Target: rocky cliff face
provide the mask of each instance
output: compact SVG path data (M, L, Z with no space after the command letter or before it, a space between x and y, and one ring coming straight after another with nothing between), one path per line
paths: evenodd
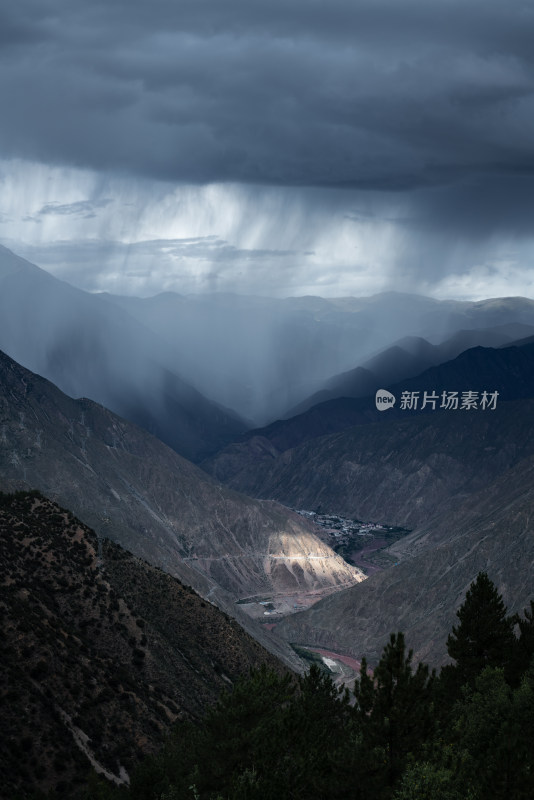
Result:
M106 536L196 588L200 592L229 610L238 598L261 593L271 594L324 590L328 592L363 579L363 574L343 561L316 537L311 524L274 502L253 500L223 487L146 432L88 400L71 400L49 383L2 355L0 359L0 484L6 489L36 488L72 510L101 536Z
M129 773L142 756L160 748L174 720L198 717L220 692L251 668L264 664L282 671L282 665L227 616L180 582L106 540L100 542L95 533L65 510L36 493L0 496L0 611L2 626L2 668L0 678L0 721L4 741L0 753L3 797L21 796L28 790L72 792L78 783L84 782L91 765L116 783L127 782Z

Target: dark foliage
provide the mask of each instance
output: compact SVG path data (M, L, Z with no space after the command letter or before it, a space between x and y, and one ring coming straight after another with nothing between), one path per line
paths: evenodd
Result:
M329 676L315 666L297 682L264 669L252 673L221 698L200 724L181 724L158 757L147 759L136 775L129 791L93 785L91 797L137 800L271 800L321 798L365 800L525 800L534 796L534 667L527 662L532 653L534 603L522 619L508 617L501 597L485 573L481 573L472 585L458 614L459 622L449 638L450 651L457 661L437 676L422 663L414 667L402 633L392 634L375 669L370 672L364 659L353 696L335 686ZM513 636L516 623L520 636Z
M455 660L458 679L460 684L469 683L472 687L477 677L486 666L508 668L515 648L514 626L516 617L507 617L504 603L496 588L485 572L480 572L475 581L467 592L465 601L457 613L459 625L453 629L447 640L447 649L450 656Z
M534 602L521 618L507 616L502 599L485 573L478 574L458 612L459 622L448 639L449 651L456 661L437 676L424 664L414 665L402 632L392 635L372 673L364 660L352 694L335 686L328 674L314 666L301 678L263 666L236 681L200 719L180 721L158 754L146 757L133 775L130 787L115 787L96 775L84 786L59 782L48 800L62 797L83 800L279 800L344 800L525 800L534 797L534 673L533 652ZM35 745L30 730L12 757L24 761ZM45 680L45 665L36 660L33 681ZM97 727L90 733L96 743L99 735ZM25 799L45 796L24 794Z

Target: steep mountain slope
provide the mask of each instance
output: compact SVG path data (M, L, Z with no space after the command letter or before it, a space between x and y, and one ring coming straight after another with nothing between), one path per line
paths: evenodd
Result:
M251 495L275 498L293 507L337 513L348 518L370 519L411 527L422 523L438 512L446 514L452 504L457 504L495 479L504 471L534 452L534 399L499 403L494 411L441 411L392 421L372 424L355 426L341 433L316 439L268 460L266 455L254 470L253 460L235 482Z
M403 423L414 424L414 431L432 430L433 423L443 427L442 437L450 422L452 432L458 427L457 442L470 441L465 454L458 452L459 478L464 475L462 462L471 458L470 453L479 451L476 436L469 440L470 425L481 426L480 436L486 435L485 427L499 411L503 401L534 396L534 344L497 349L477 347L464 352L454 360L430 369L418 376L389 387L397 399L396 407L386 412L376 411L374 397L353 399L343 398L322 404L293 419L274 423L266 428L247 433L241 440L229 446L203 464L205 469L229 486L257 497L271 497L293 506L315 507L320 502L325 509L330 499L341 502L337 512L346 514L367 497L366 507L382 503L382 496L397 495L397 485L377 484L376 468L380 459L387 458L393 464L391 453L399 452L401 458L413 459L415 469L418 462L417 450L406 445L412 429L408 427L401 443L394 445L397 429L402 439ZM436 392L440 399L442 391L469 391L499 391L497 410L448 410L440 424L439 400L434 411L430 405L421 413L424 392ZM401 409L402 391L419 393L418 409ZM399 518L389 517L400 524L409 522L404 512ZM394 498L389 504L392 514L397 514ZM453 475L447 476L447 468L444 464L444 480L454 480ZM433 467L429 461L424 468L431 471ZM360 474L361 470L369 465L370 471ZM522 439L513 440L520 448ZM500 422L494 428L497 436Z
M263 664L282 671L281 664L228 617L178 581L106 540L102 541L70 513L35 492L0 496L0 609L2 633L2 669L0 675L0 724L5 738L0 753L3 797L22 796L23 791L54 788L68 795L86 777L91 765L115 781L125 781L140 757L159 748L175 719L196 718L239 676Z
M253 500L221 487L200 470L146 432L89 400L72 400L47 381L25 370L6 356L0 354L0 487L7 489L36 488L72 510L101 536L106 536L191 585L235 615L239 613L234 604L237 599L258 594L327 593L364 578L358 570L349 566L315 536L312 525L277 503ZM257 635L269 638L267 632L258 627Z
M445 645L447 634L455 623L455 611L462 603L467 589L479 571L487 571L502 595L510 613L523 611L534 596L534 525L532 514L534 503L534 456L530 455L473 494L462 504L450 503L445 511L424 523L392 549L401 563L385 571L373 575L362 585L345 591L283 621L277 625L276 631L293 642L327 647L375 662L391 631L405 631L408 645L414 648L416 658L438 665L448 661ZM526 411L534 411L532 405Z
M324 387L284 414L284 420L303 414L315 406L338 398L349 397L353 398L369 396L385 383L381 378L368 367L360 366L332 377L325 383ZM392 357L402 357L403 351L397 347L390 348Z
M233 414L208 400L176 373L178 363L174 354L162 340L122 310L97 295L90 295L56 278L0 246L0 348L18 362L51 380L72 397L89 397L142 426L187 457L199 460L222 446L245 429L245 425Z

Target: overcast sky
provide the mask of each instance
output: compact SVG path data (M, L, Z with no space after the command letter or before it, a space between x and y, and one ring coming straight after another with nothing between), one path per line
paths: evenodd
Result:
M0 242L48 270L84 288L147 296L169 288L179 292L228 291L274 295L362 295L388 288L462 299L517 294L534 297L534 2L483 0L89 0L19 0L0 5Z

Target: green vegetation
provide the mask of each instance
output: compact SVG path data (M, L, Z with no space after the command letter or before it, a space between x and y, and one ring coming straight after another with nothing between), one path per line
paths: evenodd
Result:
M307 675L296 680L264 668L237 682L232 691L224 694L200 723L180 723L159 755L146 759L133 777L130 789L116 788L94 779L89 797L104 800L259 800L352 798L356 800L521 800L534 797L534 603L522 618L508 617L501 597L485 573L480 573L468 592L448 641L448 652L455 662L437 675L422 663L414 667L402 633L393 634L372 674L364 660L353 696L335 687L330 677L313 664Z

